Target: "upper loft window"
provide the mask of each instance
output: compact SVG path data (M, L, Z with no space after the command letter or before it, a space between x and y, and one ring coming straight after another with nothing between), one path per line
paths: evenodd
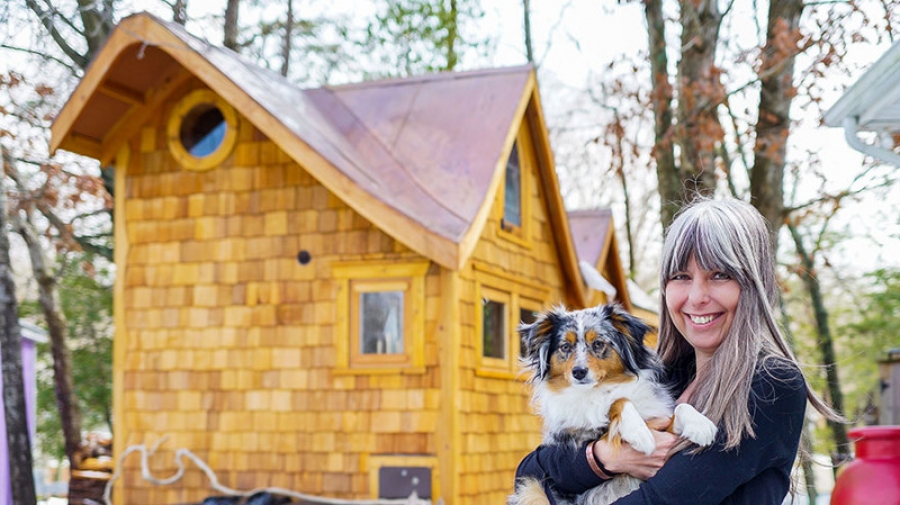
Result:
M518 141L513 146L508 160L506 165L505 176L504 210L503 223L503 229L518 228L522 227L522 178L519 159L518 146Z
M185 168L193 170L207 170L219 165L230 155L233 150L237 134L237 115L232 107L211 90L197 90L188 94L174 107L170 117L167 131L169 147L172 154Z

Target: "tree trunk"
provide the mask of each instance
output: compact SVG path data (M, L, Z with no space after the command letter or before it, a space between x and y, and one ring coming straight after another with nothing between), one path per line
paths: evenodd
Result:
M672 128L673 113L672 109L673 89L669 79L665 34L665 21L662 9L662 0L644 0L645 15L648 27L649 43L649 55L651 66L651 98L654 115L654 141L653 156L655 160L658 180L658 190L660 197L661 221L664 228L669 225L680 207L681 195L680 189L681 185L678 171L675 161Z
M723 132L717 116L718 105L724 100L724 91L719 78L720 72L715 63L721 17L716 0L682 0L680 4L682 32L681 39L682 54L678 66L678 94L677 119L678 143L681 147L679 163L679 187L669 189L678 191L679 208L699 195L712 195L716 185L715 158L716 145L722 140Z
M7 198L3 175L0 171L0 304L0 359L2 363L3 397L6 426L6 434L10 467L9 473L13 502L18 505L35 505L37 500L32 470L33 460L28 426L21 351L22 347L21 331L18 321L18 310L15 285L11 269L9 250L9 238L7 232ZM0 167L5 166L8 158L5 148L0 145Z
M800 462L803 472L805 484L807 492L808 503L812 505L816 504L817 497L816 480L812 457L812 436L810 432L810 423L804 422L801 438L801 453ZM789 345L792 350L796 350L794 335L791 331L791 323L783 294L779 293L778 299L778 303L783 331Z
M174 22L183 26L186 24L187 18L187 0L176 0L174 3L172 8L173 12L173 20Z
M238 35L239 29L238 19L239 21L239 10L240 0L228 0L226 6L224 24L224 30L223 45L228 48L239 53Z
M787 141L790 131L790 109L794 95L793 76L795 58L798 51L797 42L800 36L798 28L804 5L802 0L769 1L769 7L766 45L763 51L760 69L761 86L758 117L756 129L755 158L750 174L750 190L753 204L771 224L771 242L777 251L778 232L784 221L784 194L783 181Z
M530 0L523 0L523 23L524 39L527 61L532 64L535 63L533 50L533 46L531 28L531 21Z
M39 302L45 317L50 340L51 353L53 358L55 392L63 431L65 450L71 468L76 469L80 466L80 460L77 456L81 440L81 415L74 389L72 370L72 357L67 345L67 325L59 302L56 277L31 221L29 209L24 218L18 215L13 224L24 240L28 249L34 274L38 287Z
M445 70L450 71L454 70L458 64L458 57L456 45L459 35L459 21L458 0L450 0L450 10L448 14L447 28L448 32L446 41L447 61Z
M801 237L794 223L787 222L788 227L801 263L799 274L809 294L814 313L814 317L818 335L817 345L821 354L821 362L825 369L828 395L832 407L839 413L844 414L843 397L837 367L833 342L828 320L828 313L825 307L813 259L806 250ZM835 447L835 453L832 457L835 468L840 464L849 459L851 452L845 424L837 421L828 420L827 423L831 430Z
M293 10L293 0L287 0L287 7L284 31L284 36L282 44L282 64L280 72L282 76L287 77L289 72L293 40L294 17Z

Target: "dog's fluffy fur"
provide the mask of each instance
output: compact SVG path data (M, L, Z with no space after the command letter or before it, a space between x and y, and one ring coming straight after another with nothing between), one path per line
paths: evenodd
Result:
M685 403L675 408L671 394L658 382L662 367L655 353L644 345L644 336L649 330L648 325L613 304L569 312L560 306L541 314L533 323L520 325L518 330L524 345L523 366L531 375L529 382L533 389L533 401L543 421L543 445L568 444L578 448L591 441L605 436L615 447L624 440L637 450L650 455L655 449L655 441L646 420L676 416L671 430L702 446L712 444L717 426ZM553 495L556 504L600 505L608 504L636 489L640 481L627 475L620 475L583 494L574 496ZM515 493L507 500L508 505L544 505L551 503L541 482L531 477L516 481Z

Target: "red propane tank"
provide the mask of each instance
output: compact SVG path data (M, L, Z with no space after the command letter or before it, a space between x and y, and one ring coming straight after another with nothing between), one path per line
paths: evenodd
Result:
M855 442L855 459L848 463L839 474L830 499L830 505L900 505L900 426L868 426L849 430L848 437Z

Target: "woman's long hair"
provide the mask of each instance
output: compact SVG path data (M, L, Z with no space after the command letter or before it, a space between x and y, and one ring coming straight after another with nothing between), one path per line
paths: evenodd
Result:
M775 306L778 296L774 258L769 239L769 227L760 213L748 203L735 199L714 200L700 199L682 210L667 231L660 271L661 301L659 352L666 368L694 366L694 350L674 325L666 304L666 285L675 273L685 271L691 257L703 270L720 271L737 281L740 287L740 295L731 326L709 363L703 370L691 370L698 375L690 403L725 430L725 448L737 447L744 435L755 436L748 404L753 378L758 368L777 366L799 366L776 321ZM819 399L807 384L807 396L815 408L831 419L841 417Z

